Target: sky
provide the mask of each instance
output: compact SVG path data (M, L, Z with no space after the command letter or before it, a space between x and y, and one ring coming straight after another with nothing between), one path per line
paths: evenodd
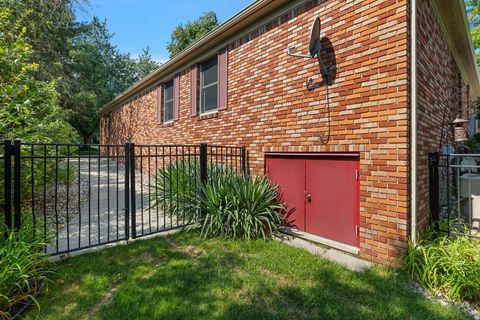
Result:
M90 0L90 4L86 6L81 10L77 10L77 19L82 20L89 20L95 15L102 20L106 18L109 31L114 34L112 41L122 53L129 53L134 57L138 56L146 46L150 46L150 52L153 59L159 62L167 62L169 54L165 47L170 40L170 34L178 24L195 20L205 12L210 10L216 12L220 23L225 21L253 2L252 0L128 0Z

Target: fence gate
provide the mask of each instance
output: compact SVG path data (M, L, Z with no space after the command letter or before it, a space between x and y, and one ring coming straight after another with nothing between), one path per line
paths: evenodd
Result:
M198 210L190 195L199 193L203 184L220 169L242 174L247 171L246 151L244 147L211 146L206 144L194 145L137 145L130 143L121 145L40 144L6 140L0 154L0 192L0 205L7 230L11 229L30 228L35 236L46 237L45 253L56 255L127 240L186 226L188 218L179 213L187 210Z
M449 154L429 153L429 203L431 218L437 230L443 231L452 234L480 238L480 154Z

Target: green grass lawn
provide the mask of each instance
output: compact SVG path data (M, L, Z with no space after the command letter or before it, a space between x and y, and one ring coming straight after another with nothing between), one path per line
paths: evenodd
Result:
M467 317L454 308L444 307L413 292L404 277L394 275L384 267L378 267L359 273L350 271L339 265L304 251L273 241L232 242L218 239L204 240L195 235L182 233L174 236L134 242L126 246L119 246L67 259L59 263L58 273L48 291L39 298L42 307L40 313L32 308L26 318L53 319L466 319Z

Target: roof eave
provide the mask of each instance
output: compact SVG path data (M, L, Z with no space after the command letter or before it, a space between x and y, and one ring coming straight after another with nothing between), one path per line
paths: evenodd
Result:
M475 97L480 97L480 80L479 71L469 26L465 5L463 0L438 0L432 2L435 10L443 26L449 42L450 47L454 56L457 65L464 78L470 85L471 94Z
M164 76L169 74L183 67L184 68L191 64L196 62L195 59L204 52L231 37L254 21L259 19L286 2L285 0L257 0L228 20L220 25L200 39L192 44L144 78L134 84L97 111L97 114L100 115L110 111L133 96L152 86Z

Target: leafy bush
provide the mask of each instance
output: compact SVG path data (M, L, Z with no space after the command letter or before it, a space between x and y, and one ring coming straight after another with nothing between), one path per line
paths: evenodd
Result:
M192 159L183 159L171 163L163 168L159 169L151 184L150 201L152 208L157 206L170 216L181 217L190 223L194 217L193 213L199 209L198 196L201 190L200 169L199 162ZM228 169L220 163L208 163L207 170L211 173L207 179L214 180L230 173Z
M459 300L463 299L475 302L480 302L480 240L461 236L455 237L449 236L445 234L437 234L432 227L426 233L423 240L420 241L415 245L409 243L408 252L404 259L404 268L410 273L412 277L430 290L438 292L451 299L455 300ZM456 231L464 232L465 226L457 222L452 223L448 222L451 228L462 228Z
M28 223L24 223L25 227L16 232L9 232L6 239L4 233L0 233L0 318L5 319L10 319L15 308L20 306L30 298L37 304L33 296L40 290L42 284L46 282L49 277L53 272L52 265L47 261L46 254L42 253L46 242L39 237L33 238L33 227L27 227ZM37 232L37 235L42 233Z
M201 188L199 163L191 160L180 160L172 163L163 168L159 169L154 179L150 195L151 205L155 207L157 206L170 216L182 217L188 221L191 221L193 217L192 213L198 209L196 198Z
M252 177L235 174L228 168L219 164L208 164L209 175L207 184L202 187L200 180L199 164L191 160L180 160L160 169L154 180L150 197L152 206L158 206L168 215L183 219L187 224L191 224L194 228L200 226L202 235L206 237L211 236L220 236L233 239L252 239L261 237L266 238L269 234L278 230L278 225L283 223L283 214L284 206L278 202L279 196L278 188L265 177Z
M277 186L273 185L266 177L254 177L246 175L225 174L207 183L199 199L201 211L197 213L195 221L201 226L201 233L203 237L218 236L231 239L245 239L266 238L277 231L283 219L281 212L285 207L278 202L279 192Z

